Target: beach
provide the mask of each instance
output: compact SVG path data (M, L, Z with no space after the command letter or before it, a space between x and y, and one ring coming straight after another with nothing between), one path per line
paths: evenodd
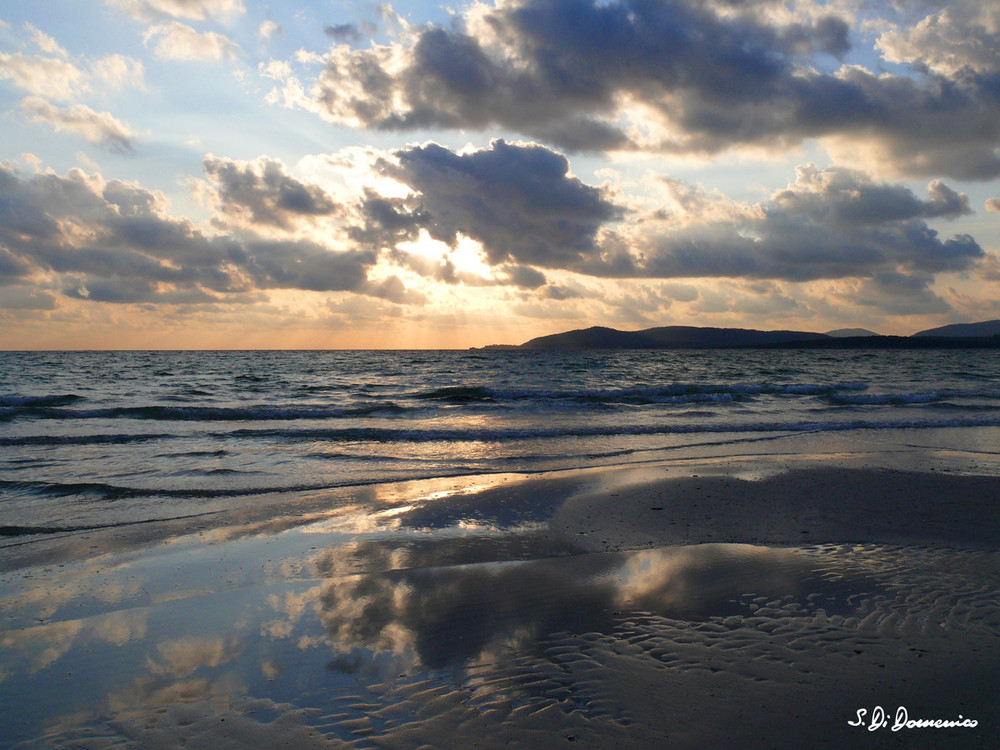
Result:
M1000 460L943 429L814 434L726 446L703 445L613 465L535 472L498 472L263 496L193 518L122 524L58 534L5 537L1 555L2 744L12 747L552 747L572 743L582 747L758 747L993 747L998 739L996 670L1000 667Z

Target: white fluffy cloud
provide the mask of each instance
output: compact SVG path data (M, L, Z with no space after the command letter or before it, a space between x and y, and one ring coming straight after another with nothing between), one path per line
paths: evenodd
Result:
M876 46L890 62L914 64L944 76L954 77L969 73L978 74L1000 73L1000 5L979 0L960 0L926 16L913 26L892 28L880 35Z
M129 126L106 112L98 112L83 104L75 104L65 107L58 107L41 98L32 96L22 100L20 107L23 114L33 120L46 123L57 131L73 133L81 136L94 145L103 145L117 153L127 153L134 150L133 140L134 134Z
M88 94L109 89L118 90L130 87L141 88L144 82L144 67L141 61L121 54L110 54L102 57L72 56L51 37L29 23L25 27L32 44L20 52L0 52L0 78L9 80L20 89L30 94L56 100L69 100ZM34 54L27 51L31 46L45 54Z
M64 100L72 98L89 85L86 74L78 67L65 59L15 53L0 53L0 78L8 79L21 89L32 94L59 100Z
M276 35L280 35L282 32L282 26L272 20L268 19L261 23L258 29L257 35L259 40L266 44Z
M186 61L197 60L211 60L234 59L238 53L238 46L225 35L215 32L199 32L188 25L175 21L150 26L145 32L143 38L146 45L151 46L155 55L161 59Z
M144 86L144 67L141 61L121 54L112 54L97 58L71 55L51 37L30 24L25 24L31 45L46 54L30 54L26 51L0 53L0 79L7 79L29 95L19 103L20 113L32 120L46 123L58 131L80 135L92 144L108 146L112 151L123 153L132 151L134 134L129 126L109 113L96 111L79 100L83 98Z
M130 57L118 54L111 54L95 60L91 66L91 72L92 78L103 82L107 88L114 90L120 90L128 88L144 88L144 67L142 62Z

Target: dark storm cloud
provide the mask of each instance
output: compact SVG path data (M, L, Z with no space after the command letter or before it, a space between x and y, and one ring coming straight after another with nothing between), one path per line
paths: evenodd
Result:
M284 229L292 229L304 218L330 216L337 214L338 206L320 187L304 183L291 176L280 162L263 157L251 163L241 162L209 155L203 161L204 169L218 196L221 224L232 223L246 225L269 225Z
M376 129L508 128L574 151L639 148L636 137L622 122L632 104L643 104L673 135L656 136L642 147L681 152L713 152L744 144L785 146L812 137L848 137L868 142L895 161L898 169L916 174L946 174L960 178L988 178L1000 174L1000 96L995 72L964 68L957 73L935 68L922 77L881 74L850 66L831 73L812 66L823 59L831 61L850 50L847 21L831 14L808 23L777 24L751 3L728 5L741 10L722 14L710 4L672 0L521 0L470 12L464 25L423 28L411 43L363 50L335 48L319 81L318 99L334 119Z
M412 239L417 229L424 229L435 239L454 246L460 233L481 242L491 266L507 262L545 267L574 267L597 252L596 235L602 224L620 217L620 209L604 197L603 193L569 174L569 162L563 155L537 145L516 145L497 140L487 149L458 154L434 143L394 152L397 163L382 162L380 171L408 185L415 193L408 200L370 199L363 203L367 222L365 230L374 237Z
M318 243L305 241L238 240L230 236L207 236L187 220L171 218L162 211L162 198L133 184L106 180L74 170L65 176L45 172L25 179L9 168L0 166L0 274L17 277L34 272L66 273L65 290L69 296L109 302L166 301L220 301L212 295L280 288L322 291L361 291L367 284L367 270L377 261L374 251L333 252ZM266 217L328 208L316 195L296 191L294 181L278 180L269 200L244 201ZM230 195L258 198L253 181L250 188L230 191Z

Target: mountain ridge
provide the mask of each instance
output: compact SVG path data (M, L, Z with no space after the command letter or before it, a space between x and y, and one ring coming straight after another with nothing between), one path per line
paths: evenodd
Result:
M596 326L533 338L518 347L531 350L576 349L650 349L673 348L722 348L785 343L793 341L828 338L825 334L799 331L762 331L751 329L682 326L655 327L638 331L623 331L601 326Z
M973 323L958 323L925 330L913 334L914 337L936 336L957 337L979 337L1000 335L1000 319Z

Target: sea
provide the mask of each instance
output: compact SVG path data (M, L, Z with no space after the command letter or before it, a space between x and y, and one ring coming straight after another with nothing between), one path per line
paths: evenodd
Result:
M55 533L190 516L266 501L278 494L414 479L506 472L534 472L655 460L693 446L729 446L820 433L851 435L901 429L927 435L943 428L966 438L971 449L986 450L983 428L1000 427L1000 352L993 350L704 350L543 352L510 350L428 351L188 351L0 352L0 534L8 537Z

